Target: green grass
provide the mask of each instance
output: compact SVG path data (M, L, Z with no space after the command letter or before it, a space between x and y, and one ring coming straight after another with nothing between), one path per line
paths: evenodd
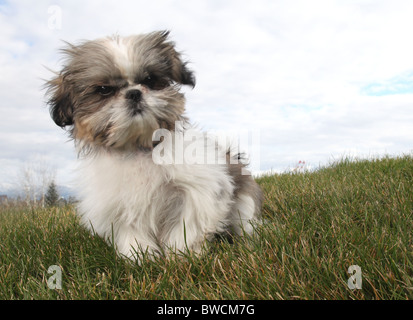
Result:
M265 193L264 220L254 236L237 239L234 244L218 241L206 244L207 253L199 256L187 253L180 256L174 255L167 259L161 257L154 261L147 261L140 266L116 256L115 250L100 239L80 227L73 208L30 209L0 208L0 299L413 299L413 156L369 161L359 160L343 160L315 172L291 173L257 178ZM362 290L350 290L346 284L350 275L346 272L352 264L362 268ZM47 280L51 276L47 271L52 264L62 268L62 290L48 289Z

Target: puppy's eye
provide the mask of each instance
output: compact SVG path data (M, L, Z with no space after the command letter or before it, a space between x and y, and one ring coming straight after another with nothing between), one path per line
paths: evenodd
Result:
M169 82L167 80L160 78L154 75L150 75L148 76L140 83L148 87L149 89L154 90L160 90L166 88L169 84Z
M106 97L111 95L115 93L115 88L110 86L97 86L96 88L96 92L102 96L104 96Z
M142 82L142 84L146 86L151 89L154 89L155 86L157 81L157 77L155 76L150 75L146 77Z

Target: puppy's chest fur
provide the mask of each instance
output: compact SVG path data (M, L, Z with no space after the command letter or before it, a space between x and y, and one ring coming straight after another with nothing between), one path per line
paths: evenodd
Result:
M103 214L113 222L117 219L129 216L131 221L125 221L128 223L132 223L141 216L143 216L153 204L157 197L162 195L163 190L171 187L171 176L161 167L154 164L149 154L139 154L126 157L118 155L108 154L100 154L90 159L82 160L78 174L81 182L82 196L82 203L100 207L102 205L100 212L101 216Z
M146 237L147 242L155 244L160 242L167 243L169 238L177 236L170 235L171 225L179 226L185 224L199 228L201 233L210 234L221 232L225 229L225 221L233 201L234 186L225 166L205 166L169 165L165 166L155 164L150 153L138 153L131 156L122 156L110 154L99 154L87 159L82 160L78 173L80 182L79 188L81 200L79 210L84 224L93 226L94 231L109 239L114 230L116 232L126 227Z

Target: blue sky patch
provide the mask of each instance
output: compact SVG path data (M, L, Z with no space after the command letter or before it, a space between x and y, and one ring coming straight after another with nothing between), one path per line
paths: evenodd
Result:
M413 72L409 72L393 78L386 81L373 83L367 85L361 88L361 93L369 96L380 96L402 94L413 94Z
M10 6L8 1L4 0L0 0L0 13L7 14L7 10L8 10Z

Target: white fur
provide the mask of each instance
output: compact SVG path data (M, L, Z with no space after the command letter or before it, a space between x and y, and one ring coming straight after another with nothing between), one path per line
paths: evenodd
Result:
M234 203L232 197L234 189L232 179L227 172L225 165L156 165L149 153L139 153L127 156L123 156L106 153L100 153L80 161L79 175L81 183L79 190L81 199L79 210L84 224L109 241L113 240L118 251L127 256L132 257L136 251L149 249L151 253L156 253L160 246L180 250L188 248L196 251L200 249L203 241L218 232L223 232L232 219L252 219L254 213L253 206L247 196L240 197L240 202L235 207L238 212L230 213ZM161 223L166 223L159 239ZM236 228L239 234L241 221ZM247 204L244 210L243 203Z

